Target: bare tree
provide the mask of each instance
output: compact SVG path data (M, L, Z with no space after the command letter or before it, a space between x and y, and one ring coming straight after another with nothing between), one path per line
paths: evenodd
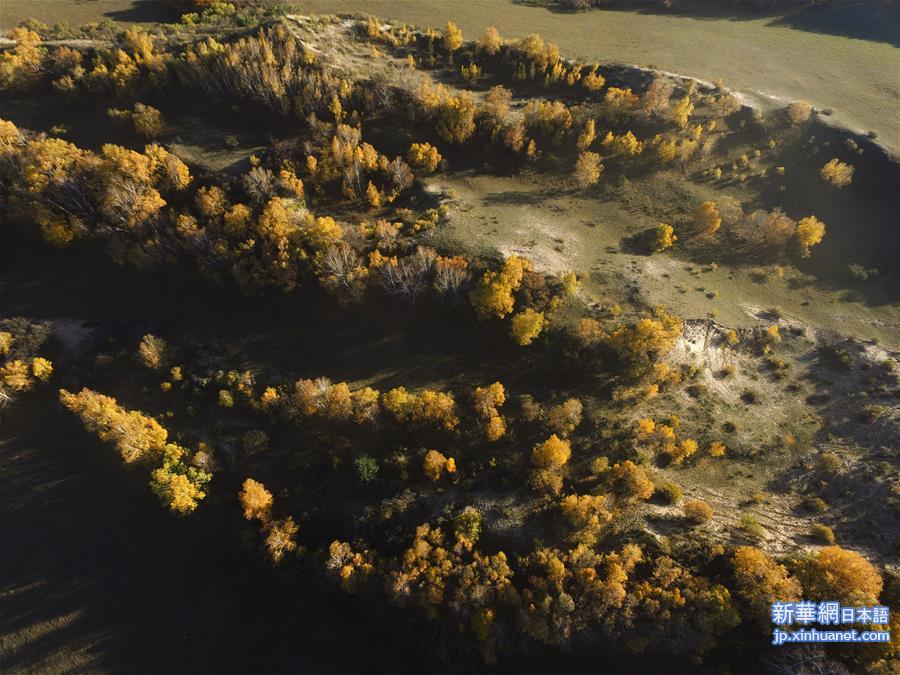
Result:
M243 178L244 187L249 197L258 203L264 203L268 201L275 195L277 186L277 179L274 173L268 169L256 166L252 168Z

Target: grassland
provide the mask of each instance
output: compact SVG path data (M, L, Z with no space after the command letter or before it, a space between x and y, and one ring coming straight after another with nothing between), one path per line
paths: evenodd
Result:
M900 348L900 310L884 291L855 283L856 293L845 282L833 285L824 281L830 273L833 279L846 277L845 265L821 264L820 269L780 269L778 265L720 265L711 270L712 259L699 263L670 256L634 255L622 242L656 225L653 215L637 205L627 206L610 198L598 199L566 191L561 185L549 190L545 180L539 186L528 179L461 175L434 180L439 187L456 192L456 206L438 240L482 252L525 255L537 261L543 268L559 271L572 268L589 271L585 288L592 300L623 290L616 285L616 278L626 278L639 298L661 302L688 318L713 318L726 324L745 327L757 324L766 311L776 308L786 316L813 327L833 326L839 320L842 333L865 339L876 339L892 349ZM626 189L615 189L619 195L657 194L682 182L674 172L631 181ZM869 303L858 292L874 291L881 300ZM680 212L677 200L668 215Z

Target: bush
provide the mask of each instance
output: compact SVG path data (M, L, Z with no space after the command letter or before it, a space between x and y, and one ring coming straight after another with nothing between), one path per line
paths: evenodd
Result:
M367 455L363 455L356 458L354 462L359 480L364 483L372 482L376 477L379 470L379 465L375 459Z
M684 502L683 506L685 517L692 522L700 524L709 522L714 514L713 510L704 500L689 500Z
M821 513L828 509L828 505L822 498L815 496L808 496L803 501L803 506L809 511L813 513Z
M759 541L765 537L765 530L756 517L752 515L749 514L742 516L739 522L739 527L745 535L754 540Z
M790 104L787 110L787 113L790 123L794 125L799 125L809 120L813 111L813 107L810 103L803 101L797 101Z
M459 540L469 542L473 544L477 542L482 528L483 514L476 508L471 506L467 506L454 518L454 532Z
M164 131L164 122L160 111L155 108L140 103L136 103L132 115L132 120L135 132L144 137L150 139L157 137Z
M259 430L252 430L245 433L242 439L243 450L249 454L253 454L267 450L269 442L269 436L265 431Z
M604 475L609 469L609 459L605 456L600 456L591 461L591 472L596 475Z
M830 452L824 452L819 457L817 461L817 470L820 474L828 476L836 474L840 469L842 464L840 458L837 454Z
M835 543L835 535L831 527L821 524L816 524L812 526L810 534L811 534L812 538L821 543L830 545Z
M663 502L670 505L675 504L682 499L683 495L681 488L675 483L670 481L666 481L661 484L656 486L655 492L659 495Z

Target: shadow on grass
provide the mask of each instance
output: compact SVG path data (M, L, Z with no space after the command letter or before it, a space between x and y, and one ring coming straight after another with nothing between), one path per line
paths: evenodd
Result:
M810 32L885 43L900 47L900 0L832 0L815 4L807 0L784 0L759 6L751 6L720 0L695 0L670 7L664 7L661 0L647 0L636 8L633 0L613 0L602 7L606 10L632 11L637 13L714 21L722 20L745 21L769 17L768 25ZM532 7L543 7L556 13L575 14L580 12L553 0L512 0L514 4Z
M156 0L133 0L125 9L107 11L102 15L106 18L115 21L126 23L152 23L174 21L179 20L179 13L172 10L167 3Z
M59 672L125 671L132 672L291 672L300 657L309 673L335 669L350 672L391 667L396 659L415 669L410 650L386 648L402 642L388 634L390 622L373 620L357 601L314 588L269 568L241 540L238 513L232 519L200 511L185 519L172 518L157 503L139 472L124 470L112 449L87 435L76 421L62 418L52 390L35 394L4 414L4 441L0 446L0 464L4 474L2 539L17 545L2 547L2 583L4 603L0 629L5 644L4 671L15 672L48 669ZM343 641L367 645L365 652L340 648ZM61 423L45 424L49 416Z

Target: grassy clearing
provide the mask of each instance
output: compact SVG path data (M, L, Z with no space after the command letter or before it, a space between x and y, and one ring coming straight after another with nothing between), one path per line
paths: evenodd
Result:
M862 303L845 287L832 288L813 273L788 266L780 269L777 265L723 265L713 271L708 264L693 263L670 254L653 255L635 254L623 250L623 241L655 226L663 216L603 198L565 191L561 186L525 177L455 175L433 179L436 187L456 191L456 205L446 226L436 235L439 242L461 246L471 251L526 255L542 268L552 271L579 270L586 274L585 292L593 301L622 290L622 279L635 298L664 305L686 318L713 318L729 326L744 327L758 324L766 310L775 307L797 321L819 327L839 327L842 333L869 339L875 338L896 348L900 325L900 310L895 303ZM626 192L667 195L667 208L675 213L689 211L702 199L691 194L676 170L632 181ZM840 276L845 270L835 266L831 272Z

